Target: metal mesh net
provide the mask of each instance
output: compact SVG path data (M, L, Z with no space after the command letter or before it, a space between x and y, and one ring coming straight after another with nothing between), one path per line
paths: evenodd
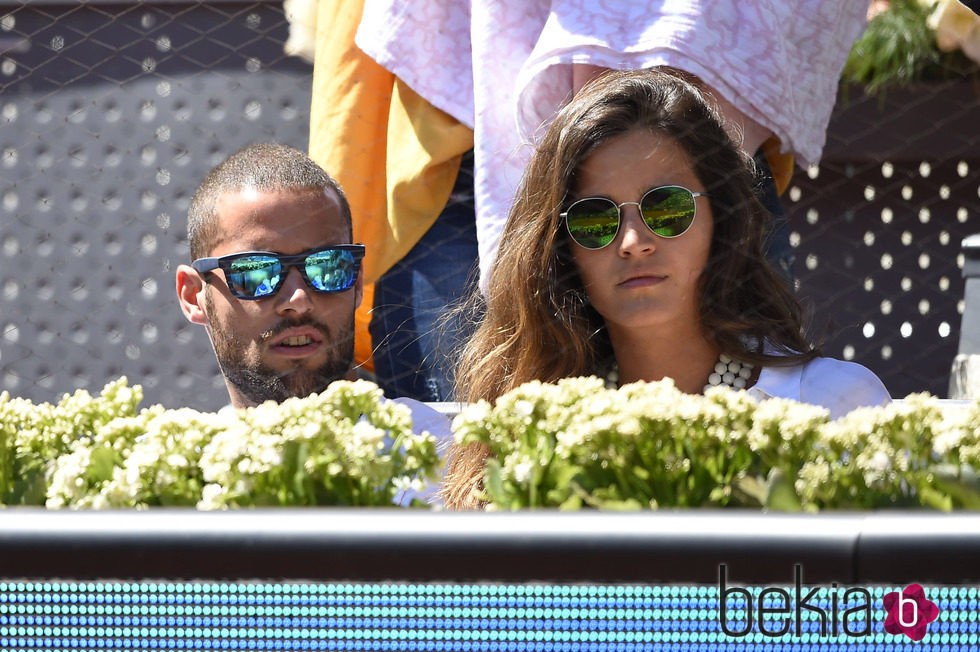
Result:
M174 297L173 267L188 260L185 221L188 199L208 169L232 152L251 142L276 141L307 149L312 66L282 53L289 29L280 3L272 2L0 2L0 391L48 402L80 387L94 391L120 374L144 386L147 402L215 410L228 400L204 331L185 322ZM856 89L838 104L821 166L798 172L783 199L790 220L799 294L811 305L826 354L860 362L879 374L894 396L925 390L944 397L957 346L963 305L961 239L977 230L980 207L980 101L970 82L945 82L867 99Z

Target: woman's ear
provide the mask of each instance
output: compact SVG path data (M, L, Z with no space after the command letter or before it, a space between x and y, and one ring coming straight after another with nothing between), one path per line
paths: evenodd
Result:
M208 317L203 307L204 283L198 272L188 265L179 265L176 271L176 290L179 303L186 318L192 323L203 325L208 325Z

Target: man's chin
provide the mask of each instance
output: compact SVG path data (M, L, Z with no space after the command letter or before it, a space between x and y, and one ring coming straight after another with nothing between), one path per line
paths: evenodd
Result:
M321 372L316 372L303 369L298 369L282 377L283 385L288 393L288 397L304 397L323 392L334 381L342 379L346 374L336 375L332 373L326 375Z
M228 379L241 395L247 398L250 403L257 405L270 400L280 403L289 398L297 397L301 398L322 392L334 381L346 378L349 369L325 368L310 370L301 367L278 373L271 370L256 371L245 369L239 369L226 375Z

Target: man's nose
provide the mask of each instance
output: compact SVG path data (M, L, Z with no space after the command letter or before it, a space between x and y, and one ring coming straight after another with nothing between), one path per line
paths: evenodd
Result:
M281 314L290 312L299 313L309 312L313 307L311 294L312 290L307 284L299 270L291 266L287 271L283 284L276 297L277 302L276 309Z

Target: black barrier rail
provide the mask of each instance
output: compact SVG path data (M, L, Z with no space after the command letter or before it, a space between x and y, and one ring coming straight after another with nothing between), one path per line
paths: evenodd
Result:
M181 510L59 512L16 507L0 514L0 577L46 579L280 579L433 582L503 582L716 583L722 563L738 582L792 582L796 563L805 569L807 581L853 583L980 583L980 515L906 512L797 515L734 511L678 511L619 513L584 512L460 513L391 510L317 509L272 509L213 513Z

